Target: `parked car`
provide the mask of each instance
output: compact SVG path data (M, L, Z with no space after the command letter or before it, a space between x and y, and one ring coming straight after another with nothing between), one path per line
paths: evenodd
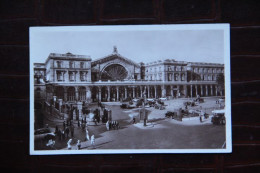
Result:
M43 128L35 130L34 135L34 140L37 141L41 141L39 140L46 141L51 140L49 139L55 140L55 136L54 132L50 132L52 131L48 128Z
M168 99L166 98L159 98L160 101L166 101Z
M226 110L221 109L223 110L213 110L212 112L213 116L211 120L212 123L215 124L219 124L224 125L226 124L225 111Z
M219 104L220 103L225 102L225 97L222 97L218 99Z

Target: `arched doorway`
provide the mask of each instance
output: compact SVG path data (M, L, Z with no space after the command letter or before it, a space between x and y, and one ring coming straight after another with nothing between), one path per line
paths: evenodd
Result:
M125 97L125 88L122 86L120 86L119 89L119 93L120 101L122 101Z
M73 87L69 87L67 91L67 101L75 101L75 88Z
M81 101L85 101L86 99L86 88L84 87L79 87L79 100Z
M92 93L91 91L92 95L91 97L93 102L97 102L98 100L99 88L95 86L92 88Z
M57 99L63 99L64 101L64 88L60 86L58 87L56 87L55 90L55 94L57 97Z
M110 65L106 67L105 68L102 72L101 76L101 80L106 80L104 81L109 80L114 81L119 80L123 80L127 77L128 73L126 69L122 65L118 64L114 64Z
M103 86L101 89L101 101L108 101L107 98L108 98L108 94L107 87Z
M167 86L166 89L166 97L172 96L171 86Z
M117 101L117 91L115 86L112 86L110 89L110 97L112 101Z
M162 97L162 91L161 86L157 86L156 91L157 89L157 97L160 98Z

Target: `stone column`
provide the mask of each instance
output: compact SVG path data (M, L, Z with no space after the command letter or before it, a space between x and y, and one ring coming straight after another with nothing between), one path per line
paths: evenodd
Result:
M98 101L101 102L101 87L99 85L98 90Z
M150 98L150 86L147 87L148 98Z
M78 87L75 87L75 100L78 101L79 100L79 96Z
M187 91L187 85L184 85L184 92L186 98L188 96Z
M92 96L91 91L91 87L86 87L86 98L88 102L91 100L92 100L91 97Z
M107 97L107 101L110 101L110 86L107 86L107 93L108 91L107 95L108 93Z
M144 87L140 86L140 92L142 98L143 96L143 88Z
M157 86L154 86L155 92L155 98L157 98Z
M62 99L58 99L59 105L59 113L61 113L62 101Z
M67 89L68 88L64 87L64 100L66 103L67 99Z
M127 87L125 87L125 100L127 97Z
M180 72L178 73L179 77L180 78L178 78L180 82L181 80L181 73Z
M201 91L201 96L203 96L203 87L204 86L200 85Z
M205 88L206 86L206 96L208 96L208 86L206 84Z
M119 87L117 85L116 89L117 93L117 99L115 100L119 101Z
M161 92L162 96L161 94L162 97L166 97L165 88L165 86L163 85L161 85L161 90L162 94Z
M173 86L171 85L170 87L171 91L171 95L173 99L174 97Z
M215 85L215 92L216 96L218 96L217 87L217 85Z
M214 86L210 85L211 91L211 96L213 96L213 87Z
M192 99L193 96L192 91L193 93L192 86L191 84L190 86L190 91L191 95L190 93Z
M196 96L197 98L198 92L197 85L195 85Z
M82 117L82 113L81 115L82 111L82 102L77 102L77 106L78 114L76 114L76 120L79 120L79 117Z
M177 85L177 98L181 97L180 96L180 87L181 86Z

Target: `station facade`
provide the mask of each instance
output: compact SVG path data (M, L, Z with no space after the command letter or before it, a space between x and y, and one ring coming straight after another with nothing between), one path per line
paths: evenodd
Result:
M224 74L224 64L195 62L175 61L174 59L160 60L146 64L142 63L137 63L119 54L116 47L114 47L113 53L105 57L92 61L89 55L76 55L69 53L63 54L51 53L44 63L34 63L34 95L36 100L51 101L54 97L67 103L80 101L84 102L111 101L121 101L127 98L138 98L142 97L151 98L157 98L166 97L170 98L189 97L195 97L199 94L201 97L214 96L220 96L224 94L224 90L219 90L217 80L218 76Z

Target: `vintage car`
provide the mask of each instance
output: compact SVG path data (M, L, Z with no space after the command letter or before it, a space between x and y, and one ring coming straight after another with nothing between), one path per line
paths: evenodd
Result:
M193 101L187 101L183 103L185 107L186 106L196 106L196 103Z
M123 109L131 109L137 107L135 106L137 105L132 102L125 102L127 103L122 103L120 107Z
M221 109L223 110L213 110L212 112L213 116L211 120L212 123L215 124L219 124L224 125L226 124L225 111L226 110Z
M168 99L164 97L163 97L158 99L161 101L166 101Z
M55 134L52 132L51 131L49 128L43 128L35 130L34 135L34 140L37 141L41 141L39 140L43 141L47 141L51 139L54 140L55 140Z

